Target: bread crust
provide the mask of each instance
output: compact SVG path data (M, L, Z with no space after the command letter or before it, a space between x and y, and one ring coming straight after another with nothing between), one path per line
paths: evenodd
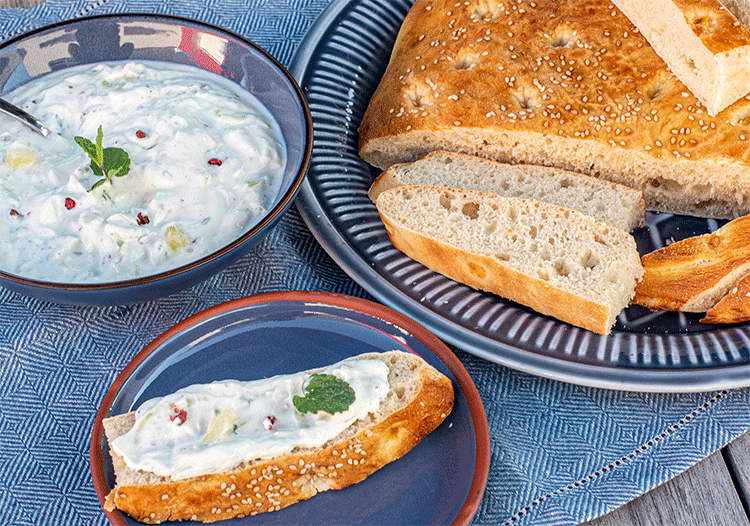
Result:
M295 451L282 457L256 461L236 471L199 476L181 480L139 485L116 485L106 498L104 507L108 510L119 509L141 522L154 524L170 520L190 520L210 522L274 511L312 497L320 491L343 488L361 481L386 464L403 456L445 419L453 408L454 396L452 382L414 354L419 363L415 367L413 381L418 385L415 396L408 404L371 426L344 440L334 439L315 451ZM121 419L134 423L134 415L130 413L105 422L105 432L109 441L130 428ZM124 462L113 453L115 473Z
M746 275L719 302L706 312L706 315L700 321L701 323L714 324L729 324L750 321L750 275Z
M607 0L590 0L457 3L449 0L417 0L403 23L388 66L360 124L360 156L381 169L399 162L410 162L437 148L468 153L504 162L542 164L593 175L641 190L649 210L709 217L733 218L750 213L750 100L744 98L712 118L700 102L676 78L630 21Z
M643 278L637 285L633 302L654 310L660 309L689 312L706 312L719 302L750 270L750 216L744 216L728 223L714 232L681 240L643 256L642 261L645 270Z

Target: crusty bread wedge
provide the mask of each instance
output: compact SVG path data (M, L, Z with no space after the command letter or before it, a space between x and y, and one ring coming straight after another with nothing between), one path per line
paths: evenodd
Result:
M513 165L497 162L471 155L445 151L435 151L412 163L404 163L391 166L374 181L368 194L373 203L379 194L391 187L413 185L431 185L480 190L505 196L536 199L579 211L601 222L610 224L628 232L644 224L644 202L640 192L628 187L570 171L535 165Z
M718 0L613 0L614 4L625 13L681 82L702 102L712 117L750 92L750 32L727 7Z
M112 510L116 508L145 523L185 520L210 522L277 510L313 496L320 491L343 488L361 481L384 465L401 457L441 423L453 409L454 393L451 381L417 355L398 351L383 353L366 353L351 359L377 358L388 366L389 391L377 412L355 422L343 432L318 448L296 448L290 453L278 458L249 459L230 471L175 480L132 469L116 454L112 454L117 484L106 498L105 509ZM136 419L133 412L105 419L103 425L109 442L129 430Z
M729 324L750 321L750 275L746 275L714 306L706 312L706 315L700 321L701 323L720 324Z
M474 288L494 293L571 324L602 334L609 333L619 312L628 305L642 270L634 239L623 230L601 223L579 212L536 200L507 197L480 191L431 186L403 186L384 191L378 196L376 204L390 238L396 248L435 271Z
M750 270L750 216L744 216L728 223L712 233L687 238L642 256L642 261L645 271L642 281L638 283L633 302L654 310L660 309L689 312L706 312L717 304Z
M744 98L712 118L699 100L680 82L630 21L608 0L539 0L521 5L492 2L457 2L453 0L416 0L400 28L387 68L369 102L359 127L359 153L366 162L383 169L397 163L410 162L438 149L468 153L503 162L545 165L588 174L641 190L648 210L705 217L733 219L750 213L750 99Z

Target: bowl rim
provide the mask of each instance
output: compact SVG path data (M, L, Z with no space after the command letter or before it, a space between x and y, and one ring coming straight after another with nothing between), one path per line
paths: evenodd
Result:
M0 270L0 285L3 280L27 287L64 291L92 291L115 290L148 284L181 276L213 262L238 248L258 233L264 230L277 221L292 204L301 187L311 162L313 143L313 124L309 107L301 87L285 66L269 52L251 40L235 32L214 24L182 16L156 13L138 12L125 12L90 15L83 18L69 19L38 27L20 34L0 43L0 52L8 47L34 35L64 27L84 23L89 20L138 18L165 19L174 22L191 24L213 31L242 42L270 63L288 82L293 89L302 111L305 124L305 145L297 174L289 187L276 205L257 223L241 236L217 250L187 264L161 272L139 277L116 281L91 283L52 282L25 277Z

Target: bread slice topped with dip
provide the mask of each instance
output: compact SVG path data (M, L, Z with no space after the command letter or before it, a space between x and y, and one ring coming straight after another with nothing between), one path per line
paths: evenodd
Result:
M228 381L187 387L167 396L146 402L136 411L103 420L117 482L105 500L105 510L117 509L144 523L186 520L209 522L278 510L327 490L343 488L361 481L386 464L400 458L445 420L452 410L454 399L452 381L416 355L399 351L363 354L320 369L249 382Z
M608 0L467 0L416 0L400 29L387 67L359 124L360 154L368 163L384 169L394 164L413 161L436 149L459 151L504 162L546 165L584 173L641 190L647 210L730 219L750 213L750 101L746 96L712 118L705 106L675 76L632 22Z

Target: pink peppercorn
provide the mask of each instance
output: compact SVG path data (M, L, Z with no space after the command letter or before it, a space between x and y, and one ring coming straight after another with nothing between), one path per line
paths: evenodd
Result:
M187 419L187 413L185 409L178 408L177 406L173 406L172 412L169 416L170 420L174 422L179 426L185 423Z
M146 133L142 130L140 130L140 129L136 131L136 136L139 138L144 138L146 137Z
M270 416L266 416L263 422L263 427L267 430L273 430L274 424L276 423L276 419L275 416L269 415Z
M68 197L65 200L65 207L69 210L73 209L76 205L76 203L72 198Z
M208 162L209 165L217 166L221 166L222 165L222 161L216 158L211 158Z

